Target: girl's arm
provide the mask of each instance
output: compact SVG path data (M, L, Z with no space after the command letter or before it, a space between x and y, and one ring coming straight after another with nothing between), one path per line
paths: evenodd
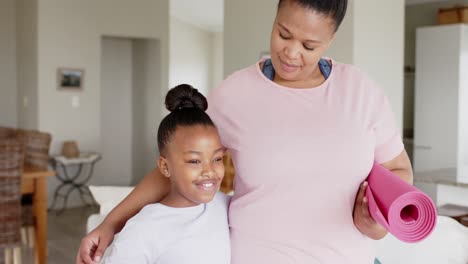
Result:
M127 221L141 210L145 205L161 201L170 191L170 183L168 179L162 175L158 168L151 171L120 204L116 206L99 226L82 239L76 261L77 264L93 264L99 262L108 246L112 243L115 234L121 230Z

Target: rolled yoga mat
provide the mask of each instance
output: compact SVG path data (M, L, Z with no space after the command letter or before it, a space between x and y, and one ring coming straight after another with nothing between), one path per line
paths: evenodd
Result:
M435 226L437 213L436 208L431 198L416 188L400 179L399 177L375 162L367 179L368 183L366 194L369 204L369 211L373 219L384 227L397 238L402 241L411 243L418 242L429 236Z

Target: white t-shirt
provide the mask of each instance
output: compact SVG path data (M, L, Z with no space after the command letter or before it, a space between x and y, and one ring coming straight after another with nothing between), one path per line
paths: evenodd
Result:
M230 247L229 229L227 217L227 210L230 198L222 193L218 192L210 203L184 208L173 208L158 203L145 206L139 213L128 221L116 240L109 256L105 259L104 263L111 264L123 263L154 264L193 264L197 263L210 264L230 264Z

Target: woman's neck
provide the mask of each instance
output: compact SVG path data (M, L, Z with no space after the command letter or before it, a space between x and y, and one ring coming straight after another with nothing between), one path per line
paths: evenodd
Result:
M310 77L305 80L293 80L295 81L286 80L282 79L278 74L275 74L273 81L274 82L282 86L299 89L314 88L319 86L324 83L326 79L323 75L319 67L317 66Z
M282 79L278 74L274 74L274 78L272 81L279 85L286 87L298 89L302 89L318 87L326 81L326 79L323 75L320 69L321 68L317 66L315 70L313 71L312 75L309 79L305 80L291 81ZM264 61L260 61L259 64L260 69L264 68L263 67Z

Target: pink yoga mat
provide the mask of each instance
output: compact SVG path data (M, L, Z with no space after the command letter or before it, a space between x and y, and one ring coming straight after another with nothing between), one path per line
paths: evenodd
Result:
M435 226L437 213L436 208L431 198L416 188L410 185L388 170L375 162L374 165L367 179L368 183L368 187L366 191L366 196L369 202L369 211L374 220L383 226L398 239L405 242L418 242L429 236Z

